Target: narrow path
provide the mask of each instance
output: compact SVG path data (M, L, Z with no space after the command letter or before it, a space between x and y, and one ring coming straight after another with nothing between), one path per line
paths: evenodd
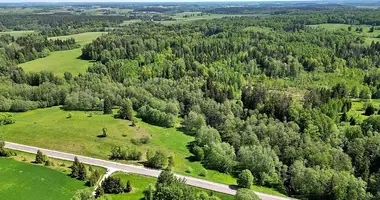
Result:
M82 162L90 165L103 167L107 169L113 169L118 171L134 173L142 175L154 177L158 177L161 171L162 170L151 169L140 166L131 165L118 163L89 157L77 155L51 150L9 142L4 142L6 143L5 148L31 153L35 154L39 149L45 154L50 157L65 160L73 161L75 156L79 158L80 162ZM182 178L186 180L186 184L193 186L231 195L235 195L237 188L228 185L216 183L192 177L175 174L176 177ZM278 196L255 192L262 200L289 200L289 198L280 197Z

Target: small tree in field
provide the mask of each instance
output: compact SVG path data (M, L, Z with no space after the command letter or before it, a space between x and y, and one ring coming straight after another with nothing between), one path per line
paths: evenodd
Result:
M125 192L128 193L132 191L132 187L130 181L128 180L126 185Z
M119 111L117 117L122 119L133 120L133 115L132 111L133 111L132 103L130 99L127 99L123 101Z
M38 150L36 155L35 162L35 163L40 164L45 162L45 157L43 153L39 150Z
M103 128L102 131L102 137L107 137L108 131L108 129L107 128Z

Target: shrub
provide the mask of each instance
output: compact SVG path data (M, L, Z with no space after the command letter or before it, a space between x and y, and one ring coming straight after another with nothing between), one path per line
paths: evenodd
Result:
M193 171L193 169L189 166L188 168L187 166L186 173L192 173Z
M118 194L123 192L124 190L123 184L122 183L120 179L121 178L114 177L110 176L112 177L107 177L103 182L101 186L103 188L104 192L104 193L111 194Z
M156 151L152 156L152 152L150 151L148 151L147 154L147 160L146 165L149 167L160 169L165 167L167 165L168 161L168 159L166 155L163 151Z
M195 156L195 159L198 161L202 161L204 158L204 152L203 148L199 147L200 146L196 146L193 148L193 152Z
M150 137L148 136L143 136L140 138L133 138L132 137L131 142L136 145L147 144L149 143Z
M112 147L111 152L111 157L112 159L127 160L140 160L142 155L142 153L135 148L126 147L114 146L116 147Z
M200 176L205 177L207 176L207 170L206 169L202 169L200 173L199 174Z
M366 106L364 115L369 116L374 114L375 113L375 109L373 105L370 103L369 102Z
M254 179L252 174L249 170L245 169L247 170L243 170L239 175L237 181L239 187L246 188L250 188L253 183L253 181Z
M13 114L7 113L0 113L0 125L4 125L11 124L15 123L15 118L14 120Z
M237 192L236 197L235 195L235 200L260 200L260 198L255 194L253 190L247 189L239 189Z

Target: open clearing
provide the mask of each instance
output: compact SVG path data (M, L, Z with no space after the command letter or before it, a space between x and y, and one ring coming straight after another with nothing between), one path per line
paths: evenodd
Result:
M74 75L78 75L80 73L84 73L91 64L91 62L86 60L82 60L79 58L82 52L80 48L77 49L62 51L51 52L49 56L24 63L19 65L21 67L27 72L31 71L33 72L37 72L45 70L50 71L57 75L62 75L66 72L70 72ZM82 46L91 42L95 39L103 34L107 34L104 32L88 32L84 33L66 36L55 37L49 38L52 39L58 38L61 39L65 39L74 38L78 44Z
M8 34L15 37L18 37L34 33L34 31L10 31L8 32L0 32L0 35L4 35Z
M64 36L52 37L48 38L53 40L55 39L59 39L64 40L68 39L73 38L77 41L76 42L82 46L86 44L90 43L95 39L99 37L104 34L108 34L105 32L85 32L87 33L83 33L77 34Z
M71 198L77 190L87 188L83 182L69 177L67 174L51 169L45 167L17 161L7 158L0 158L0 193L1 199L19 199L38 200L42 199L47 200L66 200Z
M356 35L362 36L365 37L365 41L367 44L371 44L372 41L376 42L380 42L380 38L376 38L379 36L380 36L380 30L374 30L373 32L369 32L371 27L372 26L366 25L357 25L339 24L321 24L317 25L312 25L309 27L320 27L330 31L339 30L343 30L348 31L348 27L352 26L352 30L350 32ZM357 32L356 29L358 28L363 28L363 31L361 32Z
M53 72L54 74L63 76L64 72L70 72L74 75L78 75L80 73L84 73L91 64L91 62L86 60L82 60L78 58L81 54L81 49L77 49L62 51L51 52L49 56L24 63L19 65L21 67L27 72L39 72L44 70Z
M155 184L157 179L155 178L143 176L135 174L127 173L129 174L118 172L113 175L115 177L119 177L125 185L129 179L129 182L130 180L133 190L131 193L119 194L107 195L111 196L113 200L121 200L125 199L132 200L140 200L144 198L143 192L146 187L150 184ZM219 197L222 200L234 200L234 196L214 192L214 195ZM199 188L195 188L197 192L205 191L210 194L210 191L204 190Z
M136 128L129 126L132 122L124 120L114 119L112 115L95 114L90 118L88 112L76 111L71 111L72 115L71 119L66 118L69 112L62 110L58 107L39 109L22 113L15 113L16 123L2 127L2 133L7 141L29 145L92 157L104 159L109 158L111 148L116 145L121 146L134 146L140 151L146 152L149 149L156 150L160 149L174 156L175 164L174 171L181 174L205 179L226 184L236 184L236 180L230 175L225 174L212 170L208 170L206 177L199 176L200 172L204 169L200 162L191 162L188 158L192 155L188 150L187 146L190 142L194 141L194 137L186 135L175 128L163 128L147 124L138 119ZM136 146L131 143L131 138L138 138L148 134L151 138L148 144ZM271 189L259 187L253 187L257 191L279 195L281 194ZM102 134L102 127L108 128L108 136L105 138L96 137ZM189 168L193 169L191 173L185 173ZM145 159L145 152L143 156Z

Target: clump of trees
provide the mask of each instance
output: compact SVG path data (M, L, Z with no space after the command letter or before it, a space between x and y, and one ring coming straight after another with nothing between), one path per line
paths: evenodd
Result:
M142 156L142 152L138 151L136 148L127 146L122 147L120 146L113 146L111 150L111 159L128 160L140 160Z
M160 150L155 151L149 150L148 150L146 154L147 161L145 163L147 167L151 167L153 168L160 169L165 168L168 164L168 157L166 153Z
M87 179L87 174L88 174L86 166L85 167L84 163L80 162L78 158L76 156L72 165L70 168L71 168L71 177L76 178L79 180L83 180L82 181Z
M212 194L210 195L204 192L197 193L193 188L185 184L184 180L175 177L170 170L163 170L159 176L155 185L151 184L147 186L147 187L143 192L144 196L146 200L163 199L187 199L191 200L193 199L210 200L216 200L220 199Z
M5 142L2 136L0 134L0 157L9 157L15 155L16 155L16 153L7 149L5 149Z
M118 177L110 176L106 178L105 178L100 187L97 188L96 192L96 196L99 197L103 195L104 194L119 194L125 192L125 193L129 193L133 190L131 182L128 180L125 186L123 184L120 178Z
M38 150L36 155L34 163L35 162L37 164L42 164L42 163L46 165L44 166L49 166L54 164L49 160L48 156L42 153L42 151Z

